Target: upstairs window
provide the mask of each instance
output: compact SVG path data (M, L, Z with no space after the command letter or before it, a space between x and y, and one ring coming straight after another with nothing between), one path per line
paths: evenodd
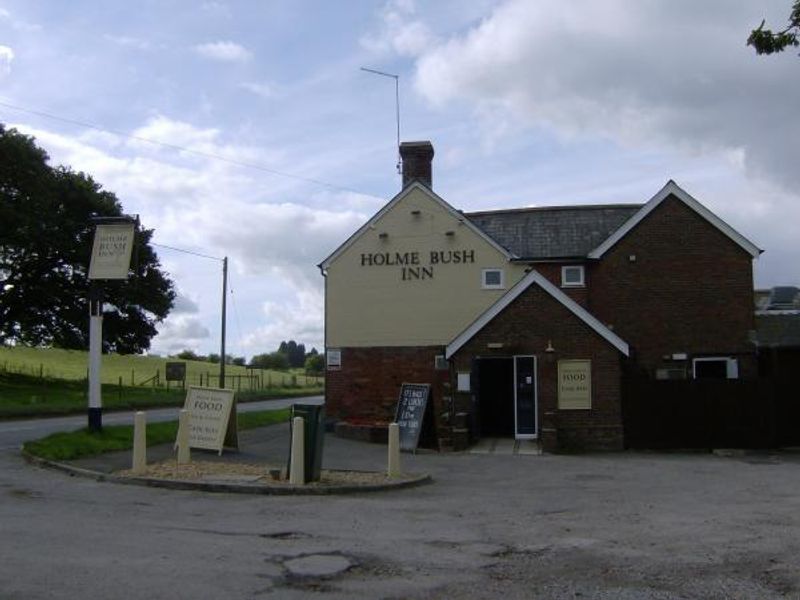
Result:
M505 287L504 282L504 271L501 269L484 269L482 272L482 289L502 289Z
M563 266L561 276L561 287L585 287L584 270L584 266L580 265L572 265L570 266Z

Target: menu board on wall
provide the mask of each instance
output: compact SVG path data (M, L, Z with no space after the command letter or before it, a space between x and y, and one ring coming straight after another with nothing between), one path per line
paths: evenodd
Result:
M558 360L558 409L577 410L591 408L591 360Z

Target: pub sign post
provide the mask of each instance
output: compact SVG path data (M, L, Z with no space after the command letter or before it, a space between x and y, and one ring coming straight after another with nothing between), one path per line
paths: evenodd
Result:
M96 228L88 276L90 283L88 299L90 316L89 339L88 415L88 429L92 432L102 431L101 361L102 347L103 280L123 280L128 278L136 225L138 219L127 215L117 217L98 217L91 219Z

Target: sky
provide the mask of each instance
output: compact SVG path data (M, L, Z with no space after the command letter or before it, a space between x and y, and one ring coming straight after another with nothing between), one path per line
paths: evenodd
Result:
M744 44L750 31L764 19L775 30L787 22L791 1L709 0L473 0L329 2L325 0L206 1L146 0L125 2L0 0L0 122L35 137L52 161L89 174L155 233L156 250L178 293L176 305L152 342L152 352L167 356L188 348L203 354L220 351L221 261L164 248L168 246L229 260L227 352L240 357L269 352L288 339L323 348L323 279L316 266L400 190L397 162L394 79L361 71L365 67L399 75L401 140L429 140L434 144L433 189L454 207L467 211L567 204L644 203L671 178L766 252L754 263L755 286L800 285L800 57L795 50L761 58Z

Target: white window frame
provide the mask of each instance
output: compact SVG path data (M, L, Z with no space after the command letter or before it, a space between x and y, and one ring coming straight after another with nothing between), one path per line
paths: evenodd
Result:
M738 359L726 356L710 356L708 357L703 357L693 358L692 363L692 378L697 380L696 366L698 362L726 362L726 379L739 379Z
M561 267L561 287L568 288L585 287L585 269L584 265L566 265ZM569 269L578 269L580 274L580 280L577 282L567 282L566 274Z
M505 284L504 269L500 268L488 268L481 271L481 285L482 289L505 289ZM500 277L500 282L497 284L486 284L486 275L491 272L494 273L499 273Z

